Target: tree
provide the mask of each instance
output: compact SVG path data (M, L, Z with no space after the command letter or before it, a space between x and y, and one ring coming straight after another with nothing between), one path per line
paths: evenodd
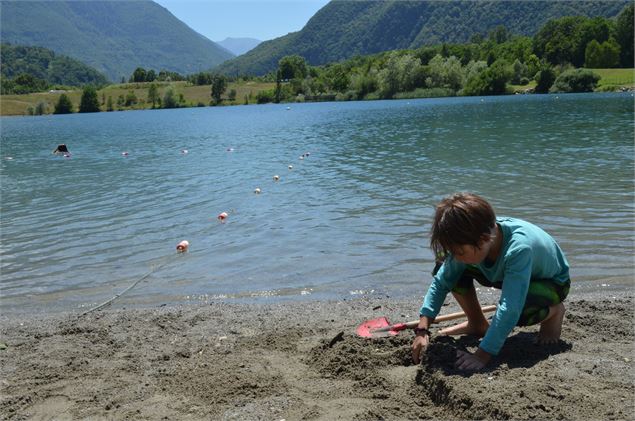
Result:
M296 78L303 79L307 76L308 71L305 59L298 55L293 55L289 56L285 56L279 60L278 69L280 70L280 74L281 80L288 80Z
M65 94L61 94L56 105L55 106L54 114L68 114L73 112L73 105L69 97Z
M519 60L517 58L512 65L513 72L512 81L511 79L512 84L518 85L521 84L521 80L527 73L528 67Z
M322 80L328 88L328 89L340 92L345 92L348 88L350 81L349 77L350 69L346 67L339 63L337 63L328 66L325 70L323 76ZM418 59L417 62L418 65Z
M215 106L220 103L222 94L225 92L227 85L227 81L224 75L215 75L212 77L211 96Z
M146 80L146 76L147 74L145 69L140 67L137 67L133 73L131 77L131 82L145 82Z
M155 71L151 69L147 72L146 77L146 79L145 77L146 82L152 82L157 79L155 78L157 77Z
M229 101L234 102L236 99L237 92L236 89L231 89L228 94L228 97Z
M94 87L89 85L84 87L80 102L79 111L81 113L98 112L100 111L99 104L98 96L96 91Z
M368 94L377 90L378 85L376 75L376 71L370 71L364 74L354 73L351 77L351 81L350 86L356 93L358 99L362 99Z
M535 75L540 69L540 62L538 58L535 54L531 54L525 62L527 66L527 75L532 79Z
M420 61L422 65L426 65L439 53L439 49L437 47L427 46L423 46L415 51L415 55Z
M549 65L545 63L542 68L538 72L535 77L535 81L537 82L537 86L535 88L535 93L547 93L553 84L556 78L555 72Z
M455 56L451 56L446 59L440 55L436 55L428 64L428 76L432 85L427 87L443 87L455 90L460 89L462 85L464 76L463 70L459 60Z
M280 103L282 95L281 75L281 71L279 68L276 73L276 84L274 92L274 102L276 103Z
M47 113L48 105L47 103L43 101L39 101L36 106L35 111L37 115L42 115Z
M489 39L493 41L494 43L499 44L506 42L510 37L510 35L508 31L504 25L499 25L493 29L489 34Z
M155 105L159 97L157 88L156 84L153 83L149 86L148 91L148 96L147 101L152 103L152 108L155 108Z
M594 39L600 43L607 41L610 35L610 22L605 18L599 17L591 19L583 16L570 16L548 21L538 32L534 37L534 50L537 56L545 59L553 64L564 64L569 63L576 67L580 67L584 64L586 46Z
M631 3L621 11L617 18L615 26L615 38L620 47L620 65L625 68L631 68L635 67L634 54L634 39L635 35L634 30L634 5Z
M588 43L585 52L585 67L590 68L611 68L619 66L620 56L620 48L616 41L611 38L610 40L601 44L594 40Z
M23 94L41 91L43 91L47 89L48 84L45 80L37 78L30 74L26 73L21 73L12 80L13 84L11 91L16 94ZM3 85L5 83L3 79ZM3 78L4 80L4 73Z
M378 80L380 95L383 98L391 98L399 91L400 79L400 74L397 62L398 60L398 55L394 52L390 54L389 58L384 67L378 74Z
M166 91L163 98L163 108L178 108L179 104L175 96L173 89L171 87L166 90Z
M107 111L113 111L114 109L113 105L113 101L112 96L109 96L108 98L106 108L107 106Z
M486 69L471 78L467 83L464 89L464 94L469 95L496 95L506 93L506 83L511 80L513 72L508 62L502 59L499 59Z
M585 52L585 67L590 68L601 68L602 54L602 50L601 45L596 40L592 40L592 41L588 43Z

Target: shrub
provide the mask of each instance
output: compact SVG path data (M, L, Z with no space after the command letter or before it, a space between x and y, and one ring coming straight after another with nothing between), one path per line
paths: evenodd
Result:
M256 100L258 104L263 104L273 102L275 96L273 90L264 90L259 92L258 92L256 96Z
M178 108L179 104L175 96L174 92L172 88L168 88L165 93L163 98L162 105L163 103L163 108Z
M562 92L566 93L579 92L592 92L600 79L600 76L587 69L576 69L572 70L566 71L558 77L549 91L552 92Z
M48 105L47 103L43 101L39 101L34 109L35 115L42 115L47 113Z
M125 98L125 106L130 106L136 104L138 101L138 99L135 94L134 91L130 90L127 94Z

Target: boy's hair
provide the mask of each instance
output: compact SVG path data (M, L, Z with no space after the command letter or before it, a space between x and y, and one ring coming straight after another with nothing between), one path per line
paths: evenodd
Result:
M430 245L436 257L443 256L453 251L457 246L466 245L478 246L484 235L491 234L496 222L494 210L484 198L471 193L456 193L445 198L437 205L433 224L431 228L431 234Z

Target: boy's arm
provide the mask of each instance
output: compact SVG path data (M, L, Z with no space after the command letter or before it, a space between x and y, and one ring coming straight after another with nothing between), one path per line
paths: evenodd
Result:
M426 316L432 320L437 316L444 302L447 295L455 285L458 279L465 269L465 265L458 262L451 256L448 256L439 270L434 277L426 294L419 312L420 317Z
M481 342L479 349L492 355L498 354L509 334L517 324L524 307L531 277L532 267L532 250L527 246L523 246L510 250L505 258L505 269L501 297L498 307L485 336Z

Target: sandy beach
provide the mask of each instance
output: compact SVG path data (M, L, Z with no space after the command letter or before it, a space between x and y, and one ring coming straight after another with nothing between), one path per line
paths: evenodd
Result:
M108 308L79 318L74 314L3 317L0 343L1 385L0 418L14 420L116 419L155 420L159 419L278 420L533 419L612 420L634 419L634 391L633 293L628 291L570 296L560 344L544 347L532 344L538 327L516 328L499 356L486 371L467 375L452 368L456 349L474 349L479 344L474 338L435 336L421 365L413 365L410 355L411 331L390 338L366 339L355 337L354 329L363 320L387 315L393 323L416 318L420 298L397 300L388 297L325 302L255 305L220 303L177 307L161 306L150 309L126 309ZM457 310L451 299L441 312L446 313Z

